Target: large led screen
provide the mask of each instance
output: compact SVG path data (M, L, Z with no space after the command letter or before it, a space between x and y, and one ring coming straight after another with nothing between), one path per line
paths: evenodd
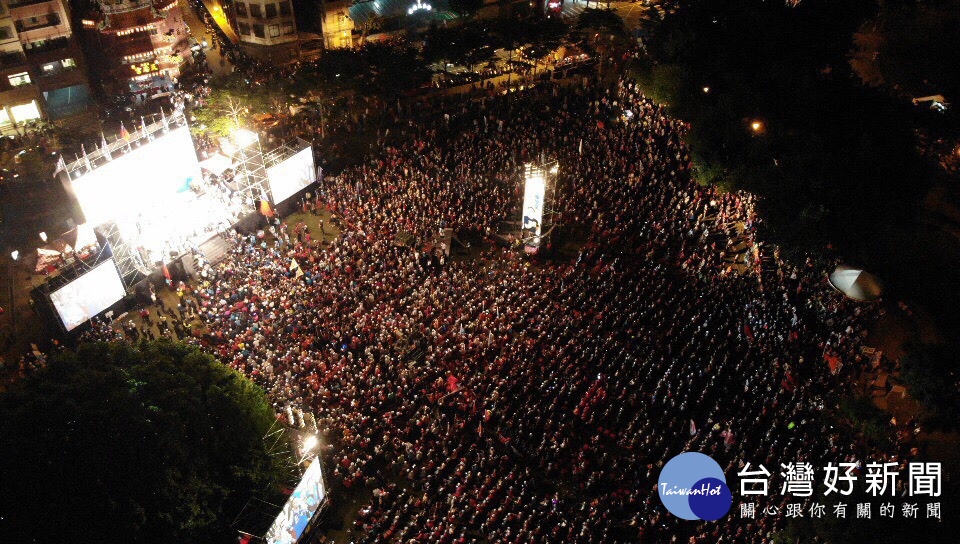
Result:
M68 332L77 327L106 309L124 297L125 291L114 261L110 259L98 265L85 274L51 294L51 300Z
M522 214L522 228L525 232L523 236L532 236L527 245L539 246L541 231L546 185L542 170L527 164L525 171L525 187Z
M192 183L201 182L201 172L188 127L180 127L122 155L72 181L72 187L87 222L96 225L123 217L134 217L164 206L171 206L182 198L182 194L189 190Z
M294 544L302 535L310 520L325 497L325 491L322 476L320 458L315 458L305 472L302 478L271 527L266 536L267 544Z
M312 149L308 147L282 162L267 169L271 193L275 204L281 203L314 181L316 177Z

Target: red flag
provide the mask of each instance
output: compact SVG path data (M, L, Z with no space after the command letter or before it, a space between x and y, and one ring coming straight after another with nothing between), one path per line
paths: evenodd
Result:
M172 276L166 265L167 264L163 264L163 273L164 277L168 280L172 280Z
M269 202L265 200L261 200L260 211L264 216L269 217L273 217L274 213L270 206Z
M128 139L130 135L126 128L125 127L121 121L120 128L120 137L124 139L124 140Z

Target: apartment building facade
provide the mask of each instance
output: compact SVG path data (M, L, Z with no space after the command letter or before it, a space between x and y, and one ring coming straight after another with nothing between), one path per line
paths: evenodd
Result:
M21 133L32 125L44 119L54 120L82 113L91 103L90 88L82 51L71 23L70 7L68 0L0 0L0 134Z

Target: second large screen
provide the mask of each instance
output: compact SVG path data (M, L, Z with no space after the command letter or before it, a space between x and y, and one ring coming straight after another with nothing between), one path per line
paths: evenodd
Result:
M90 271L51 294L51 300L61 319L67 331L71 331L123 298L125 291L113 260L111 259L98 265Z
M269 168L268 173L270 187L274 203L279 203L285 200L314 181L316 176L315 172L312 149L308 147L281 163Z

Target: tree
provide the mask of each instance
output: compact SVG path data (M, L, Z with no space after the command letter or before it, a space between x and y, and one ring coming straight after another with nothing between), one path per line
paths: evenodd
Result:
M693 0L667 16L654 31L649 46L653 62L641 77L645 88L670 107L673 114L691 123L688 139L698 181L753 191L761 196L760 211L775 240L789 249L821 250L830 242L870 259L887 254L889 242L907 231L930 176L927 167L917 154L906 108L873 89L864 88L850 68L847 58L853 34L876 6L868 0L839 4L825 0L809 0L793 8L781 2L726 0Z
M224 136L228 136L237 129L243 127L248 116L259 113L282 113L285 108L285 97L280 89L251 83L238 74L233 74L212 79L210 84L211 92L202 107L192 109L191 114L196 120L190 125L195 132Z
M185 344L163 341L133 346L127 343L93 343L55 358L44 371L18 384L0 396L0 459L0 478L5 488L0 497L0 541L25 543L46 541L122 543L183 542L236 542L236 532L229 526L250 498L257 495L273 498L278 482L286 477L282 456L271 455L263 438L275 422L275 415L263 391L238 372Z

